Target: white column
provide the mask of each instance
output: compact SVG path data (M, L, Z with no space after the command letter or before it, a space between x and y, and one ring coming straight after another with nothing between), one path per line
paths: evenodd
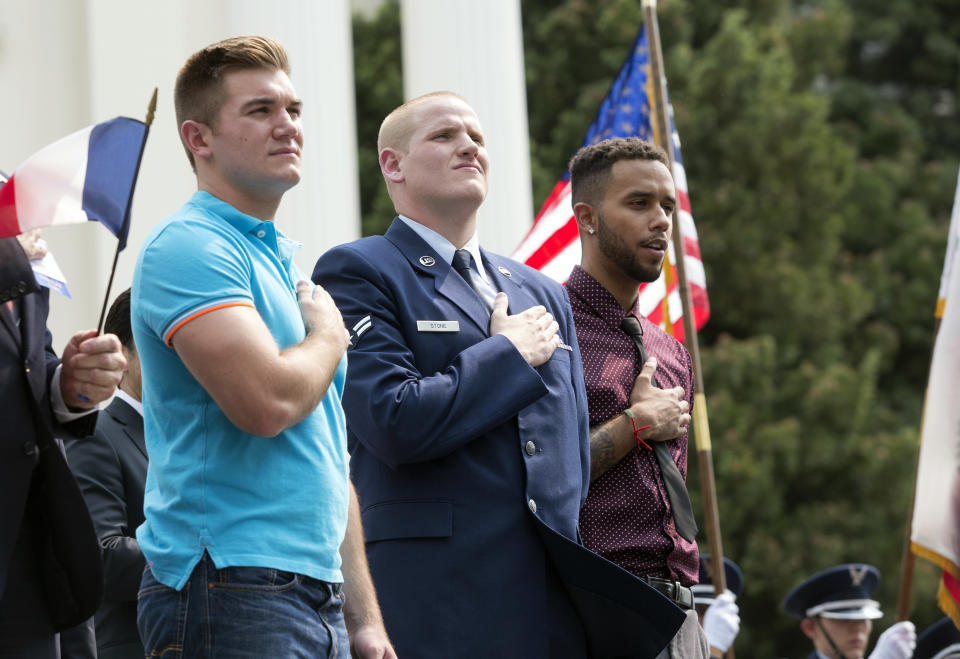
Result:
M480 211L479 234L482 245L496 252L509 255L531 226L533 217L520 5L519 0L401 0L404 88L407 100L431 91L448 90L464 96L476 111L484 130L491 161L490 192Z
M220 32L216 13L205 15L179 0L157 3L130 2L123 0L87 0L85 28L89 55L87 82L90 90L89 123L105 121L119 115L145 120L151 95L158 88L158 104L146 144L133 201L127 247L120 255L108 305L122 291L131 285L135 263L143 241L159 221L176 210L195 190L196 182L179 141L173 106L173 89L177 72L186 57L209 39L214 40ZM81 305L79 299L65 305L58 298L52 307L50 325L62 328L62 309L68 306L83 307L84 320L77 327L93 327L98 322L117 241L104 227L96 225L82 228L94 236L94 245L87 258L85 275L77 276L79 270L69 272L71 289L93 300ZM192 32L200 25L208 33L196 35ZM64 245L63 254L69 254L71 247Z
M90 124L88 75L85 24L85 3L72 0L52 0L48 2L22 2L18 0L0 0L0 84L6 100L3 120L0 124L0 168L9 175L23 161L40 148ZM96 305L96 292L85 286L89 263L96 260L96 227L70 226L47 231L44 235L69 278L74 301L69 301L55 293L50 294L56 310L50 314L61 322L54 328L54 345L59 352L74 330L89 322L88 308Z
M291 79L304 104L303 118L305 135L303 174L300 184L286 194L278 215L278 226L288 235L304 244L295 261L309 276L317 258L328 248L360 237L360 216L351 19L349 0L302 0L268 3L261 0L234 0L228 4L227 27L232 34L260 34L273 37L284 45L291 62Z

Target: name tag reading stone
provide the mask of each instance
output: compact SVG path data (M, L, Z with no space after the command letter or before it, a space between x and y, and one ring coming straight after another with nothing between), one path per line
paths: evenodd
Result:
M421 332L460 332L459 321L455 320L417 320L417 329Z

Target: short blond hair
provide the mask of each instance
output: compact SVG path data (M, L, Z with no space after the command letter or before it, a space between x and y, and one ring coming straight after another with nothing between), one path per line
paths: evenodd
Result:
M416 127L414 120L414 110L423 105L438 98L453 98L458 99L469 105L465 98L455 93L447 91L438 91L425 94L406 102L389 113L381 123L378 135L377 147L378 153L387 148L392 148L405 153L408 149L411 137Z

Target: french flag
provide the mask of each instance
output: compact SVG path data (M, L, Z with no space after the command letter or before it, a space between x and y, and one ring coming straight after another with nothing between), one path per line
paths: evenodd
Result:
M125 248L129 226L130 205L148 128L142 121L119 117L112 120L91 126L70 135L42 149L23 162L0 188L0 238L11 237L38 228L62 224L96 221L106 226L119 240L119 249Z

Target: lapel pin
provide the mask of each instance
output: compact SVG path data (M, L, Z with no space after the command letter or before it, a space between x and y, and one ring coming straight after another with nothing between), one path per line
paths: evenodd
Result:
M435 259L430 256L426 255L419 257L419 261L421 265L428 267L435 265Z
M512 276L509 270L505 267L501 265L501 266L498 267L498 271L503 275L507 277L511 277Z

